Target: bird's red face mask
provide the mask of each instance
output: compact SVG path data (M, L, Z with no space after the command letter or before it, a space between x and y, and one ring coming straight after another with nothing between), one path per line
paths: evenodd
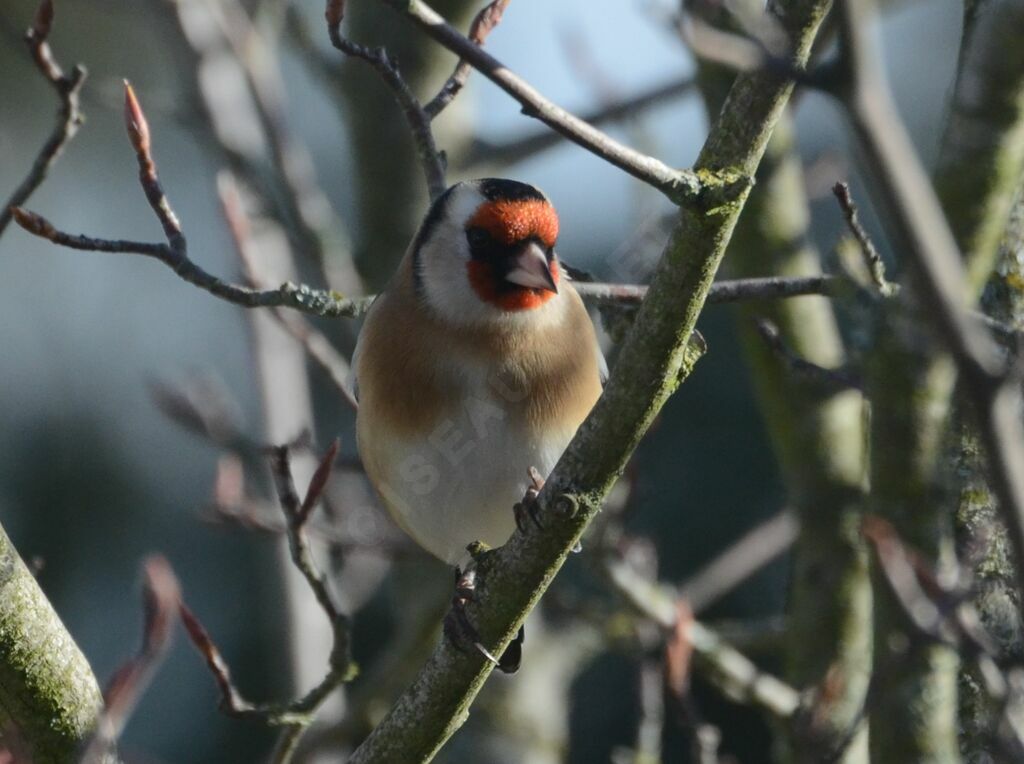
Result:
M558 233L558 217L549 202L539 199L490 200L482 204L466 225L466 234L471 254L467 267L469 281L476 294L484 301L506 311L521 311L539 307L557 295L560 272L553 249Z

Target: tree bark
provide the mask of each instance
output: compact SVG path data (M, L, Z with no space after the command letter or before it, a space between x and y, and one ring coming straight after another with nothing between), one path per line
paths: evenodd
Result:
M73 760L91 736L103 707L102 694L90 666L8 537L0 526L0 750L6 746L18 760L30 760L38 764L62 764Z

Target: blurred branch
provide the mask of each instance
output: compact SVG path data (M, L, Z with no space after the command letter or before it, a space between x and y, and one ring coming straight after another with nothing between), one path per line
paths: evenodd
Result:
M382 0L408 18L431 37L467 62L523 105L524 114L539 119L557 132L608 162L666 194L669 198L678 203L707 190L704 183L694 172L670 168L661 161L628 148L550 101L500 62L450 25L422 0Z
M278 202L284 213L278 216L285 228L296 241L296 249L313 260L328 277L336 267L345 234L341 222L335 214L330 201L320 186L309 150L291 129L288 121L289 105L274 42L260 32L240 2L223 2L216 6L209 6L200 11L215 21L232 51L252 96L252 106L267 142L270 156L281 190L266 201ZM347 267L344 271L344 288L352 290L360 286L355 270ZM207 109L216 110L219 93L212 88L202 88L204 98L211 100Z
M951 226L966 257L968 280L974 290L987 278L981 304L992 316L1017 330L1024 328L1024 264L1020 256L1024 242L1024 187L1021 170L1024 151L1024 53L1011 39L1024 21L1024 11L1019 3L1000 0L983 4L966 3L959 65L934 180ZM972 600L986 629L996 641L999 661L1015 661L1024 651L1024 623L1019 605L1022 591L1013 561L1017 552L1007 534L1008 525L992 486L972 413L961 406L954 413L948 469L959 478L948 500L955 505L955 538L959 560L974 575ZM998 759L998 742L1004 739L1012 702L993 701L980 665L962 668L958 685L960 748L968 760ZM1009 348L1008 358L1019 358L1022 346L1018 341ZM1004 753L1008 760L1021 759L1021 753Z
M339 448L339 441L335 440L322 457L303 498L299 497L293 481L290 460L290 446L284 445L270 448L271 466L280 505L286 519L288 543L292 562L301 573L330 623L333 639L328 672L319 683L303 697L286 704L254 704L245 699L235 687L228 667L212 639L199 620L185 605L181 604L181 616L191 640L205 660L221 692L221 709L233 717L259 719L270 725L283 727L273 761L277 764L289 763L305 730L314 722L318 710L326 699L341 685L354 677L356 668L351 656L349 619L336 602L325 576L320 570L311 552L306 526L313 510L321 498Z
M752 300L782 299L810 295L821 295L832 296L841 290L841 278L829 275L819 275L804 277L766 277L716 281L712 284L706 302L713 304ZM648 287L644 285L610 284L591 282L578 282L573 285L584 301L598 306L609 305L639 305L647 295Z
M635 118L639 113L673 100L694 91L695 83L692 77L685 77L657 86L633 96L602 105L581 115L580 120L595 127ZM557 145L567 137L563 133L542 129L505 142L491 142L480 139L474 140L470 150L461 163L463 167L494 164L507 165L521 161Z
M712 631L695 619L680 619L679 593L666 586L650 581L621 560L610 558L605 562L609 578L618 593L641 614L653 621L669 634L676 633L677 628L681 628L693 649L698 668L706 672L706 678L725 694L736 702L753 704L779 718L788 719L796 714L801 705L799 692L771 675L762 672L747 658L724 642Z
M105 708L97 724L97 730L81 759L81 764L94 764L102 761L107 752L113 750L131 715L163 660L171 640L172 630L180 605L180 591L177 579L169 563L162 556L152 555L143 562L144 581L143 586L143 640L139 652L116 671L104 693Z
M937 571L915 550L905 546L891 523L870 514L864 519L863 532L873 545L885 580L900 606L902 615L912 628L910 638L955 648L963 658L976 665L986 693L997 708L996 718L986 732L998 750L993 760L1017 761L1024 755L1024 718L1020 706L1019 666L1003 669L1004 659L996 642L986 630L969 598L971 592L958 581ZM966 751L969 755L984 754L984 750L975 749Z
M32 574L23 562L4 530L0 526L0 712L4 745L23 761L50 762L71 762L92 736L103 708L103 697L88 662L68 632Z
M785 638L781 646L787 681L809 692L803 723L787 729L783 737L784 758L802 764L823 762L867 763L867 730L863 720L872 646L870 584L864 544L851 530L863 511L866 469L864 399L857 391L847 389L849 362L836 315L837 304L822 299L737 305L737 327L762 417L785 482L786 499L801 527L791 555ZM750 276L767 271L791 278L812 278L822 273L822 257L814 243L811 205L791 107L775 128L727 257L731 276ZM710 21L729 29L753 30L771 23L760 2L726 3L693 3L686 6L694 15L686 30L690 43L702 42ZM730 66L716 65L717 53L728 53L729 37L704 44L699 52L713 55L698 58L698 77L709 117L719 113L735 75ZM853 297L863 291L855 281L839 277L836 285ZM757 39L755 52L759 58L778 56ZM770 71L792 70L791 64L781 59ZM794 370L811 370L812 380ZM833 369L841 371L838 385Z
M364 61L374 69L392 92L404 114L417 147L431 199L439 197L447 188L445 177L445 160L436 146L430 123L432 118L414 95L394 62L383 47L372 49L345 38L341 33L340 28L344 14L345 0L327 0L326 17L329 36L334 47L346 55Z
M309 357L325 371L337 390L353 409L359 408L353 394L350 384L351 368L347 359L337 350L327 337L298 315L275 307L274 315L280 324L304 349ZM218 193L222 208L237 254L250 285L255 288L264 288L264 281L259 271L259 264L253 255L249 235L249 225L236 184L230 174L222 173L218 178Z
M780 334L779 327L768 319L760 318L755 321L757 331L778 361L782 363L793 377L802 383L804 395L810 391L827 396L846 390L863 390L863 382L858 373L849 367L827 368L814 363L794 353L785 343Z
M467 613L490 652L500 655L552 581L620 475L633 452L666 401L691 372L701 353L688 344L772 130L792 90L792 84L773 75L755 73L739 77L696 163L694 173L720 183L716 193L698 195L680 208L677 223L602 395L547 480L537 500L545 521L545 533L514 534L506 545L477 557L479 601L467 604ZM463 654L444 639L413 682L350 760L350 764L374 761L421 761L430 759L460 725L493 666L478 655ZM418 0L405 4L391 3L410 13L431 35L449 45L493 79L531 103L536 95L493 59L457 33ZM778 18L792 41L792 61L802 66L829 5L827 0L793 0L778 3ZM783 690L784 707L792 714L799 700ZM620 146L608 159L623 167ZM575 121L550 121L564 129ZM565 112L549 110L548 114L561 118ZM596 133L590 127L576 136Z
M680 597L686 600L693 612L698 613L716 602L767 564L787 551L795 541L799 532L799 522L792 512L785 510L753 528L706 564L680 587Z
M981 283L969 280L956 239L895 108L868 27L868 6L860 0L845 0L839 4L839 58L812 78L798 70L782 71L768 56L759 54L740 66L766 66L791 78L825 88L843 102L865 156L877 202L892 243L905 258L919 311L931 327L933 336L927 337L889 310L872 363L874 380L870 384L874 410L872 486L877 511L901 518L900 533L913 532L913 542L938 555L947 543L945 526L935 512L931 487L955 376L959 376L965 396L973 406L988 459L992 484L1013 545L1018 588L1024 583L1024 429L1019 370L1002 362L997 348L968 309ZM875 673L886 684L871 717L879 722L871 737L872 752L884 760L903 761L939 751L956 756L954 728L955 657L929 648L903 660L901 672ZM971 190L957 190L957 198L974 198L972 208L985 210L966 228L958 228L959 244L970 246L973 236L1003 222L1009 203L1005 183L990 184L989 174L954 173L957 184L973 180ZM1006 151L1000 136L1024 136L1019 117L1006 122L968 153L1007 161L996 179L1020 179L1022 150ZM971 264L991 257L991 251L967 251ZM912 731L904 724L906 708L918 708ZM882 612L878 634L886 635L891 606ZM1016 115L1020 101L1016 93L1005 101ZM928 342L938 340L949 355L932 352ZM876 668L892 664L885 654L876 655ZM999 204L986 203L1002 194ZM987 236L990 248L998 241Z
M894 106L869 27L867 4L848 0L840 5L838 69L842 86L838 92L848 111L873 181L872 189L892 244L906 261L911 297L933 331L927 337L884 309L885 325L879 325L869 378L869 393L873 401L872 468L873 506L878 513L893 522L900 535L931 558L945 560L951 543L947 514L935 507L943 439L956 377L974 409L987 453L991 477L1015 552L1018 587L1024 582L1024 428L1021 418L1021 385L1018 370L1004 364L995 345L968 312L981 284L970 282L960 250L965 250L969 262L994 255L966 249L991 213L1002 227L1009 202L993 205L969 227L951 230L954 204L947 219ZM902 651L890 636L900 628L899 605L891 593L877 586L876 650L870 737L873 760L899 762L926 757L954 758L958 755L956 689L959 654L945 645L911 643ZM992 188L973 182L968 194L989 197ZM977 178L971 173L957 173L957 184ZM1013 177L1019 178L1022 170L1019 151Z
M50 169L59 158L65 147L74 137L84 120L84 116L80 110L79 95L86 76L86 69L80 64L73 66L70 75L65 75L47 43L54 19L54 8L52 0L42 0L36 12L33 23L24 36L31 56L39 71L53 87L57 94L60 104L55 125L48 139L38 153L28 174L0 209L0 236L4 232L12 217L13 208L23 205L45 179Z

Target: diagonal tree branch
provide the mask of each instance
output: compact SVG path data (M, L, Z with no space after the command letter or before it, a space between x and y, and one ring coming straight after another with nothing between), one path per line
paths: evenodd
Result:
M754 73L740 76L694 167L705 183L719 183L719 200L701 197L683 206L646 298L624 344L605 391L554 470L537 500L546 515L543 534L515 534L503 548L477 555L479 602L468 605L468 613L491 652L500 654L550 584L625 467L627 461L663 405L691 371L700 354L687 345L742 207L773 128L792 90L792 84L774 74ZM383 761L429 761L465 719L470 705L491 672L492 665L478 656L463 654L444 640L388 714L350 760L350 764ZM816 31L829 8L828 0L797 0L779 3L780 22L792 40L791 60L796 67L805 65ZM398 3L393 4L414 13L416 20L443 41L455 40L438 16L420 2ZM466 49L465 57L497 81L509 82L492 58L481 60L479 49Z
M3 724L3 741L26 761L49 762L73 761L83 744L90 739L103 709L103 697L88 662L71 637L34 577L21 559L7 535L0 526L0 720Z
M451 75L431 101L424 105L424 111L431 120L435 119L454 99L464 87L472 70L471 66L465 59L460 59ZM473 20L468 37L476 45L482 46L489 34L500 22L504 12L511 0L494 0L482 9Z
M432 116L418 100L401 74L395 62L383 47L373 49L352 41L342 35L340 28L344 16L345 0L328 0L325 14L329 36L334 47L346 55L364 61L375 70L394 95L405 116L417 147L431 199L436 199L447 187L445 176L445 161L437 148L431 127Z

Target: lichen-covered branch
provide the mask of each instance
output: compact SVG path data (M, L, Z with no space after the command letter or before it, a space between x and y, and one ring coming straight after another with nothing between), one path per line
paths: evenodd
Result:
M646 298L627 337L603 395L550 476L538 500L545 514L545 533L516 534L502 549L478 554L478 601L466 609L490 652L500 654L550 584L625 467L632 453L663 405L690 373L698 356L687 344L747 195L751 180L793 87L788 81L767 72L740 76L697 161L695 171L705 188L718 185L717 192L699 196L683 206ZM428 762L467 717L469 707L493 668L483 657L461 653L444 640L387 715L349 761L353 763L389 761ZM792 62L802 66L806 62L814 36L829 7L827 0L797 0L780 4L780 20L792 42ZM423 12L419 19L434 17Z
M937 475L955 377L959 373L965 395L975 407L995 486L1014 546L1024 551L1024 484L1019 394L1006 394L1015 385L1000 367L998 354L966 313L982 282L975 271L990 269L997 239L989 231L1003 227L1013 190L998 179L1005 174L1020 178L1021 151L1008 151L1004 142L1014 131L970 132L970 140L957 147L965 138L963 116L954 118L944 148L937 182L943 209L939 207L894 110L864 29L863 4L846 0L840 35L850 87L846 99L873 178L892 242L906 262L911 296L927 316L932 332L911 324L900 312L884 308L868 375L873 402L872 483L874 511L892 522L900 536L940 565L948 559L951 543L948 516L935 510L940 494ZM876 649L871 714L872 759L881 762L957 758L956 681L957 654L950 647L907 639L906 615L882 581L876 587ZM973 165L989 167L1010 160L1015 166L975 175ZM958 87L976 87L975 75L986 78L987 71L959 77ZM966 97L973 113L979 108L973 92ZM983 47L1001 62L1004 51ZM970 166L950 169L963 158ZM959 251L967 258L965 271Z
M0 527L0 741L16 755L39 764L63 764L72 760L92 735L103 707L103 697L88 662L77 646L4 531Z

